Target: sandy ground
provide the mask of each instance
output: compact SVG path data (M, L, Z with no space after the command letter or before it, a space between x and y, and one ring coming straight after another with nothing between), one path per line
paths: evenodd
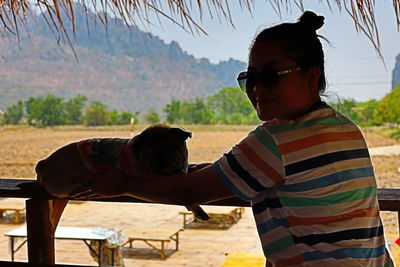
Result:
M133 243L133 249L123 248L123 259L125 266L196 266L200 267L209 266L221 266L226 258L225 253L233 253L237 252L262 254L261 247L259 243L250 209L246 208L242 218L235 224L228 229L223 230L203 229L186 229L180 233L179 251L174 252L174 242L167 244L167 256L166 260L161 260L158 253L143 242L138 241ZM124 233L124 229L135 227L157 228L159 229L182 228L183 216L178 213L186 209L177 206L121 203L110 203L86 202L81 204L70 203L64 212L60 225L61 226L116 228ZM56 240L56 263L63 263L96 265L94 259L90 256L89 251L85 244L81 241ZM3 236L0 240L0 260L10 260L9 243L8 237ZM18 225L3 222L0 229L1 235L24 224ZM16 261L27 261L26 244L15 255ZM226 206L224 209L228 212L231 208Z
M186 229L180 234L180 243L178 252L173 252L174 246L171 241L167 248L167 259L160 260L158 254L144 243L136 242L133 249L123 248L125 266L221 266L226 258L226 253L232 253L237 252L262 254L261 249L250 208L246 208L242 219L228 229L220 230ZM178 212L186 210L181 207L165 205L147 204L85 202L70 202L67 207L60 222L59 226L94 227L115 228L123 231L129 227L182 228L183 218ZM51 134L44 130L25 130L28 132L0 132L0 177L17 177L32 178L34 174L33 169L36 161L44 157L56 148L68 142L93 136L93 132L55 132ZM195 132L193 138L189 143L191 162L209 162L214 160L222 153L228 150L231 145L239 141L247 133L238 131L221 133L215 132ZM400 166L400 160L398 154L387 155L377 154L372 157L377 178L378 187L395 188L400 188L400 182L398 170ZM63 263L97 265L89 253L88 247L81 241L56 240L56 263ZM388 244L396 255L400 255L400 251L393 242L399 236L397 214L386 212L382 212ZM0 260L10 260L9 239L3 234L24 224L11 224L8 214L0 222ZM375 147L399 145L399 142L368 132L366 136L370 147ZM17 261L27 261L25 244L15 255ZM120 136L129 137L128 133L112 132L101 132L95 136ZM25 148L23 152L15 149L16 144Z

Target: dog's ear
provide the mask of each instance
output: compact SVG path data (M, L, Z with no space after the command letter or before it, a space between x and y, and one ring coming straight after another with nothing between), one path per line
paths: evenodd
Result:
M191 138L192 137L192 133L188 131L184 130L183 129L174 127L169 130L170 132L171 133L178 137L179 140L184 142L187 138Z

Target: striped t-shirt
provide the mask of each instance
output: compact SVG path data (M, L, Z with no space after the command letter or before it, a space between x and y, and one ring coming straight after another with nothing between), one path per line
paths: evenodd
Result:
M217 174L231 190L243 199L250 200L264 253L270 263L277 266L394 266L386 248L377 198L377 188L372 165L366 144L359 128L346 118L321 101L308 112L294 121L278 120L267 122L258 127L214 164Z

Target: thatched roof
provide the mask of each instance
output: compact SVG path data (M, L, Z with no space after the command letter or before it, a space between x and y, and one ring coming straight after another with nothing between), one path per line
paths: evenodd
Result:
M172 20L186 30L192 32L196 31L205 33L199 22L194 20L191 14L197 10L201 17L206 11L210 16L221 18L225 20L233 26L231 14L229 8L232 2L228 0L77 0L86 9L89 7L94 7L100 21L105 24L108 22L110 13L121 18L129 25L136 24L140 21L146 23L152 23L149 20L149 14L154 13ZM65 24L65 16L60 15L65 12L68 16L68 20L72 21L72 25L74 25L74 1L70 0L33 0L29 2L28 0L0 0L0 34L15 34L17 37L21 28L23 28L26 17L32 12L32 6L43 11L47 11L47 18L48 26L55 31L61 33L66 33ZM352 18L355 26L358 31L363 31L378 49L379 46L379 39L378 30L375 21L375 17L374 0L326 0L330 7L335 4L340 11L348 13ZM270 3L271 8L280 13L282 9L292 8L293 5L303 9L303 4L302 0L295 0L291 1L283 0L264 0ZM393 11L395 16L398 30L400 26L400 0L392 0L384 3L393 5ZM253 12L255 0L238 0L245 12ZM322 0L318 1L322 4Z

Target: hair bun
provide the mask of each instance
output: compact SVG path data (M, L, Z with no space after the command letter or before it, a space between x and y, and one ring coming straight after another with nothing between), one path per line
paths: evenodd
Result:
M325 17L316 15L314 12L310 11L305 11L299 19L299 23L301 23L305 27L311 30L315 31L319 29L323 26L324 22L324 18Z

